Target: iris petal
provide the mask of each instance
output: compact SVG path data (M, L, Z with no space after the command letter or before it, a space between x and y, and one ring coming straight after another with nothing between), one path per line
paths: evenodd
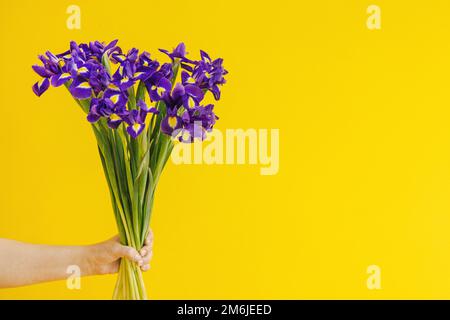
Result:
M81 81L74 81L71 85L69 89L73 96L78 99L87 99L91 97L91 95L92 89L88 82L84 81L80 82Z
M52 75L53 74L46 69L47 68L37 65L33 65L32 68L39 76L44 77L48 77Z
M133 138L137 138L137 137L143 130L145 126L144 124L139 123L135 123L131 125L130 124L127 128L127 131L130 135Z
M34 93L38 96L41 96L49 87L50 86L50 82L48 78L45 78L41 80L33 85L32 89Z
M166 134L168 135L172 135L174 131L175 131L181 128L182 121L181 120L178 116L174 115L168 115L162 120L161 125L161 131Z
M52 86L56 87L60 86L65 83L71 79L71 74L69 73L63 73L61 74L52 76L51 78L51 82Z

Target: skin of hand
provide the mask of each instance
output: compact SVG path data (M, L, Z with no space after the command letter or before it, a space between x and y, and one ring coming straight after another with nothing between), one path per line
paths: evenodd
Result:
M82 246L60 246L29 244L7 239L0 239L0 288L21 286L56 280L66 279L69 275L67 272L67 268L72 265L76 265L80 268L81 276L110 274L118 272L121 257L135 262L140 267L142 271L147 271L150 267L149 263L153 254L153 234L150 230L143 247L139 253L136 249L120 244L118 235L106 241L92 245Z
M150 230L148 237L146 238L144 246L139 252L134 248L126 246L120 244L118 235L106 241L93 245L88 248L90 252L88 262L88 274L112 274L118 272L120 262L120 258L124 257L137 263L140 267L142 271L146 271L150 269L150 265L149 263L153 254L153 234Z

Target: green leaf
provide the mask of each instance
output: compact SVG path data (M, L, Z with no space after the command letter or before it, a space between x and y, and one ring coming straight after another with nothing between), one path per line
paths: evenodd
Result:
M145 100L145 94L146 90L145 83L141 80L138 85L137 91L136 94L136 103L140 100Z
M98 146L105 162L106 173L110 183L114 196L115 204L117 207L121 221L123 225L127 242L127 245L134 245L134 238L131 237L131 230L124 211L121 201L121 195L119 192L116 174L115 167L112 160L113 156L108 135L103 132L98 123L92 125L93 130L95 135L97 139Z
M142 160L141 160L135 181L140 177L145 167L148 167L149 159L149 152L150 148L147 148L147 149L144 155Z
M145 241L148 231L150 218L153 205L154 194L156 186L151 169L148 170L147 185L146 192L144 197L143 208L143 216L142 220L143 222L141 232L141 239Z
M114 194L109 177L106 166L106 163L103 155L100 149L100 147L98 147L99 154L101 159L102 165L107 182L110 193L111 201L116 222L119 232L120 241L122 244L126 244L126 234L123 223L121 223L121 219L118 208L117 207L115 203Z
M110 60L108 54L105 52L102 56L102 63L109 75L111 75L111 71Z
M132 87L128 88L128 92L129 96L128 99L128 104L129 110L137 109L136 104L136 98L135 93L133 85Z

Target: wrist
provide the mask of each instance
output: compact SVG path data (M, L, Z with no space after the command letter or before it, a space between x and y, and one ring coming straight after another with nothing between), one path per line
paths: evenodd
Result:
M95 254L94 253L95 251L92 245L89 245L85 246L80 246L80 267L82 275L85 276L93 275L97 274L95 258Z

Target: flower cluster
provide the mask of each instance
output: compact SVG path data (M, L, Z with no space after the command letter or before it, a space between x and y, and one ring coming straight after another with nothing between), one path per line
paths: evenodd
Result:
M55 87L65 84L75 99L89 101L89 111L87 117L89 122L105 121L110 128L117 129L123 122L131 137L136 138L150 123L146 120L149 113L162 117L159 130L168 135L177 136L180 141L191 142L196 138L204 139L206 132L210 131L218 118L213 111L214 105L202 103L206 93L210 90L216 101L220 99L220 86L225 83L224 75L228 74L222 65L223 59L212 60L206 52L200 51L201 60L191 60L186 57L185 45L181 43L171 52L159 49L170 57L171 62L162 64L151 58L148 52L139 53L138 49L133 48L125 54L115 40L108 44L101 43L97 41L84 44L71 43L68 51L55 55L49 51L39 57L43 65L34 65L33 69L42 79L32 86L34 93L38 96L42 95L51 85ZM147 89L150 100L149 105L145 101L145 96L136 97L134 87L138 83ZM181 81L175 84L178 68L181 67ZM116 67L111 70L110 61Z

